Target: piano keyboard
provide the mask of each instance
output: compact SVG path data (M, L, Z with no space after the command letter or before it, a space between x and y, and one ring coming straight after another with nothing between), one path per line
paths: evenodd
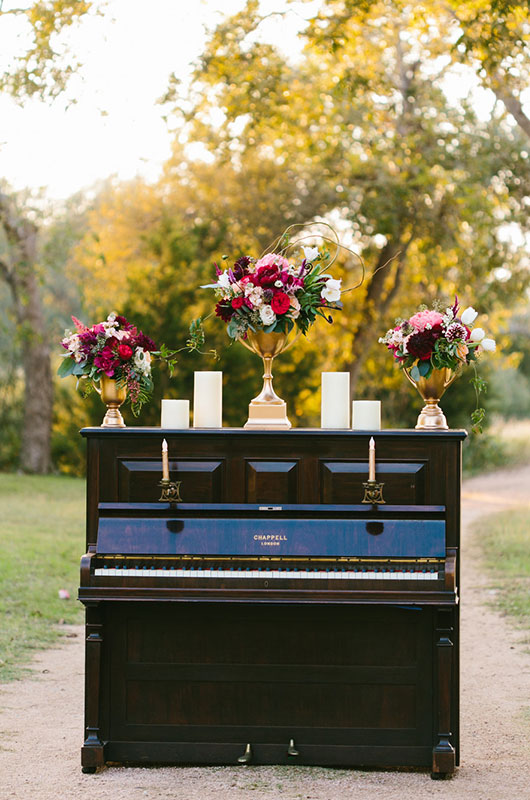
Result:
M110 577L202 579L255 579L274 580L278 579L325 580L402 580L437 581L441 576L438 569L433 567L404 569L394 568L357 568L303 569L285 568L281 569L269 568L264 569L244 568L225 569L221 568L171 568L143 567L139 566L132 568L116 566L112 567L106 566L94 570L95 576Z

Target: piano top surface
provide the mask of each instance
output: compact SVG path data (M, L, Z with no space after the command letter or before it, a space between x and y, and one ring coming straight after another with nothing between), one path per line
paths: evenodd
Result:
M303 436L334 437L338 436L343 437L365 438L370 435L376 438L408 438L412 437L457 440L464 440L467 436L467 431L463 429L452 429L444 431L420 431L413 429L395 429L369 430L306 428L293 428L289 430L254 430L224 427L220 428L187 428L135 427L131 426L122 428L86 427L81 430L81 434L88 438L98 436L124 436L132 434L136 436L150 436L157 435L163 437L169 434L190 435L232 435L248 437L271 436L285 436L292 437Z

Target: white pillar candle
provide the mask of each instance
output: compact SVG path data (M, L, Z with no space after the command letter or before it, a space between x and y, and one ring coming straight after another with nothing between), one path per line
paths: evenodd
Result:
M161 404L161 427L178 429L189 428L189 415L190 407L189 400L173 399L162 399Z
M194 373L194 416L193 423L194 427L217 428L222 427L222 371L203 371Z
M350 428L349 412L350 402L350 374L347 372L323 372L321 376L321 428Z
M353 400L352 405L352 428L355 430L381 430L381 405L380 401Z

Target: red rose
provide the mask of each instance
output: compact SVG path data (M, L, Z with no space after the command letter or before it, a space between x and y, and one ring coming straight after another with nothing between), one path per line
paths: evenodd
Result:
M290 307L290 299L286 293L279 291L273 297L271 301L271 306L273 310L276 314L283 314L287 312Z
M118 350L119 355L122 360L128 360L132 357L133 353L132 348L127 345L123 343L119 345Z
M258 268L252 277L252 282L264 288L269 287L274 285L275 281L279 279L280 277L279 269L277 265L272 265L270 266L263 266Z
M243 306L244 302L244 298L242 296L238 296L233 298L231 302L232 308L236 310L241 308Z

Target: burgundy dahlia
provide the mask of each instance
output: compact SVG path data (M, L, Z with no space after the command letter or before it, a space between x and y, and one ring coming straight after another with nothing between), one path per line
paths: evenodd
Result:
M236 280L240 280L246 273L249 264L251 260L249 256L241 256L234 264L232 271L234 276Z
M136 338L136 346L143 348L143 350L151 352L157 349L155 342L148 336L143 333L144 332L138 331Z
M431 331L426 330L411 335L407 342L407 350L410 355L421 360L426 360L430 358L434 345L436 337Z
M232 306L226 302L218 302L215 308L216 315L220 317L223 321L228 322L230 321L234 313Z

